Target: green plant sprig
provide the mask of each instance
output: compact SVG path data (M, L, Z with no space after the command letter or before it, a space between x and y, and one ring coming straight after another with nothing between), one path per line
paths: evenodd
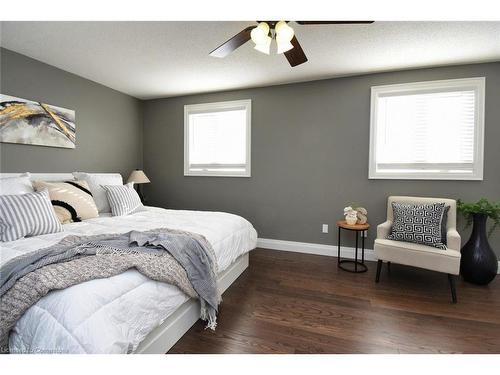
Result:
M490 202L485 198L481 198L480 200L474 203L465 203L459 199L457 202L457 210L463 215L466 220L466 224L464 229L468 227L472 224L474 214L483 214L492 219L493 220L493 224L488 232L488 238L492 234L495 229L500 226L500 203Z

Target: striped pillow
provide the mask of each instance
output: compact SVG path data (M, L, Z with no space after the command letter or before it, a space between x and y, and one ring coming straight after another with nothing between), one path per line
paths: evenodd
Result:
M137 193L133 187L133 183L129 183L125 185L101 185L104 190L106 191L111 210L113 216L122 216L130 214L145 209Z
M17 240L26 236L34 236L58 232L63 230L50 201L48 190L43 191L18 195L6 195L0 196L0 241L4 242Z

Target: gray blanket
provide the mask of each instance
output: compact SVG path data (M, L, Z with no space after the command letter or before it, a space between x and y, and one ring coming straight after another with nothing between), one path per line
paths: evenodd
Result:
M131 268L135 268L144 275L154 280L169 283L177 286L190 297L199 297L202 306L200 317L208 322L207 327L215 330L217 309L220 302L220 293L217 287L217 269L214 252L207 240L202 236L187 232L165 229L158 229L145 232L134 231L116 235L102 235L82 237L68 236L56 245L11 260L0 269L0 347L5 351L8 346L8 334L27 309L52 290L66 288L89 280L114 276Z

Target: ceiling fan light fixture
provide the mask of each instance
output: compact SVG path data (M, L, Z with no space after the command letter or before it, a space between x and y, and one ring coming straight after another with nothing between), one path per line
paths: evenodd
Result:
M255 45L254 48L256 50L265 54L269 55L270 53L270 49L272 38L268 36L267 38L263 40L264 41L260 43Z
M300 65L308 61L308 59L294 33L293 28L289 26L287 21L281 21L277 22L273 21L257 21L257 25L253 24L245 28L228 40L210 52L210 56L221 58L225 57L246 43L251 40L255 43L255 49L266 54L270 54L270 47L272 39L276 39L277 47L277 53L283 53L291 67ZM294 21L300 25L323 25L330 24L334 25L345 24L367 24L375 22L373 21Z
M288 25L286 21L280 21L276 24L275 28L276 34L276 40L281 39L282 41L286 41L290 42L294 36L294 32L293 28Z
M267 43L267 38L269 38L269 25L265 22L260 22L251 32L251 38L253 42L257 45L261 45Z
M284 40L280 38L277 37L276 39L277 45L277 54L280 54L290 50L294 48L294 47L290 41L288 40Z

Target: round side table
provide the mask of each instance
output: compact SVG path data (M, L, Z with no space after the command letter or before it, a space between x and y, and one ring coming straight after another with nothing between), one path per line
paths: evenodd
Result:
M361 273L367 271L367 267L364 263L365 238L362 233L370 228L370 226L368 223L364 224L356 224L352 225L348 224L345 220L337 221L338 233L338 267L345 271L355 273ZM354 231L356 240L355 255L355 260L347 259L341 259L340 249L341 245L341 229L345 230ZM361 251L361 261L358 261L358 233L361 232L361 238L362 242ZM352 267L346 267L346 263L354 266Z

